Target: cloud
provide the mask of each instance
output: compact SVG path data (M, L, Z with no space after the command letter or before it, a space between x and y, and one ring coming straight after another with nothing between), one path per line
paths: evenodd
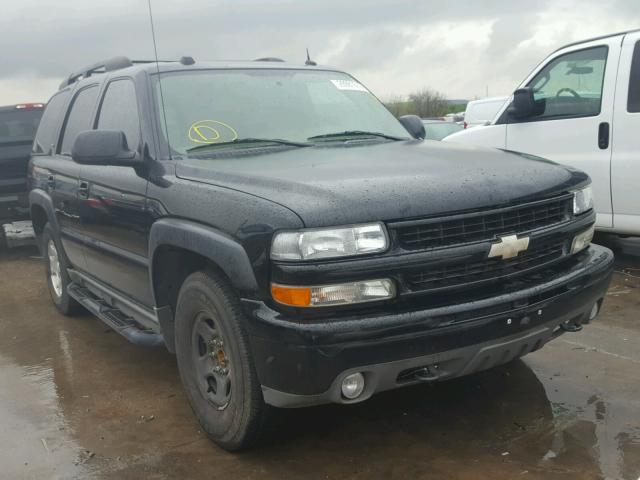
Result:
M523 1L495 0L479 2L446 2L431 0L379 0L375 2L360 0L273 0L269 1L247 0L152 0L159 54L162 59L190 55L197 59L248 59L274 55L301 64L308 46L315 60L342 68L354 74L380 96L403 94L425 87L435 88L450 97L483 96L488 85L490 95L508 94L538 62L558 46L573 40L630 28L640 23L636 0L616 0L614 6L593 0L535 0ZM3 54L0 76L0 104L50 97L63 77L79 67L114 55L126 55L132 58L154 58L146 0L112 0L108 2L66 1L21 0L4 6L0 22L0 48Z

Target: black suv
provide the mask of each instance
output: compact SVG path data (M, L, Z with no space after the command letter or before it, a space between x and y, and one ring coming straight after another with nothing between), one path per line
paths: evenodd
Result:
M19 218L23 216L28 217L27 167L34 137L37 128L45 105L41 103L24 103L15 105L0 107L0 219Z
M383 390L453 378L508 362L535 350L565 331L575 331L596 316L611 278L613 255L608 249L590 244L595 217L587 174L545 160L515 153L422 141L425 132L418 117L394 118L373 95L354 78L336 69L292 65L276 61L199 63L188 57L176 62L142 63L120 57L73 73L50 100L35 139L31 170L30 213L45 256L48 287L58 309L67 315L82 305L135 344L163 345L176 354L181 378L195 415L208 435L227 450L249 446L259 434L269 408L360 402Z

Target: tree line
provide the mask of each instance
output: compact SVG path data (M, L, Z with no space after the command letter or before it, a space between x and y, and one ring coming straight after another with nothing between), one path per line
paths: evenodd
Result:
M397 117L409 114L413 114L422 118L435 117L442 117L449 113L454 113L465 110L466 105L453 104L447 101L443 94L429 88L425 88L412 93L407 97L395 96L389 97L384 103L387 108Z

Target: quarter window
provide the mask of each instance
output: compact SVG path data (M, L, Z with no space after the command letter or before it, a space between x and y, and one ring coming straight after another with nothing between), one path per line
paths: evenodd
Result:
M631 71L629 83L628 101L627 110L632 113L640 112L640 41L636 43L632 59Z
M101 106L97 129L118 130L124 131L129 149L133 150L137 150L140 140L140 127L138 110L134 83L130 80L124 79L111 82L108 87Z
M56 140L56 135L64 113L64 108L70 94L70 90L63 90L52 97L47 104L38 128L33 145L33 154L51 154Z
M568 53L552 60L539 72L529 84L534 89L534 99L542 105L543 111L537 118L553 118L594 116L600 114L605 67L608 51L607 47L603 46Z
M60 151L64 155L71 155L71 151L74 142L78 134L83 131L91 129L91 121L99 90L95 85L82 90L75 96L66 120Z

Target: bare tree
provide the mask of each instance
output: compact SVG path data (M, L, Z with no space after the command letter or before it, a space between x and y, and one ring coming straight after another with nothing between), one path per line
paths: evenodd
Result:
M386 98L383 102L387 108L394 116L398 117L403 115L407 113L408 103L407 98L400 95L391 95Z
M443 94L434 90L424 88L409 95L409 100L411 107L412 113L423 118L428 117L444 116L447 112L447 103Z

